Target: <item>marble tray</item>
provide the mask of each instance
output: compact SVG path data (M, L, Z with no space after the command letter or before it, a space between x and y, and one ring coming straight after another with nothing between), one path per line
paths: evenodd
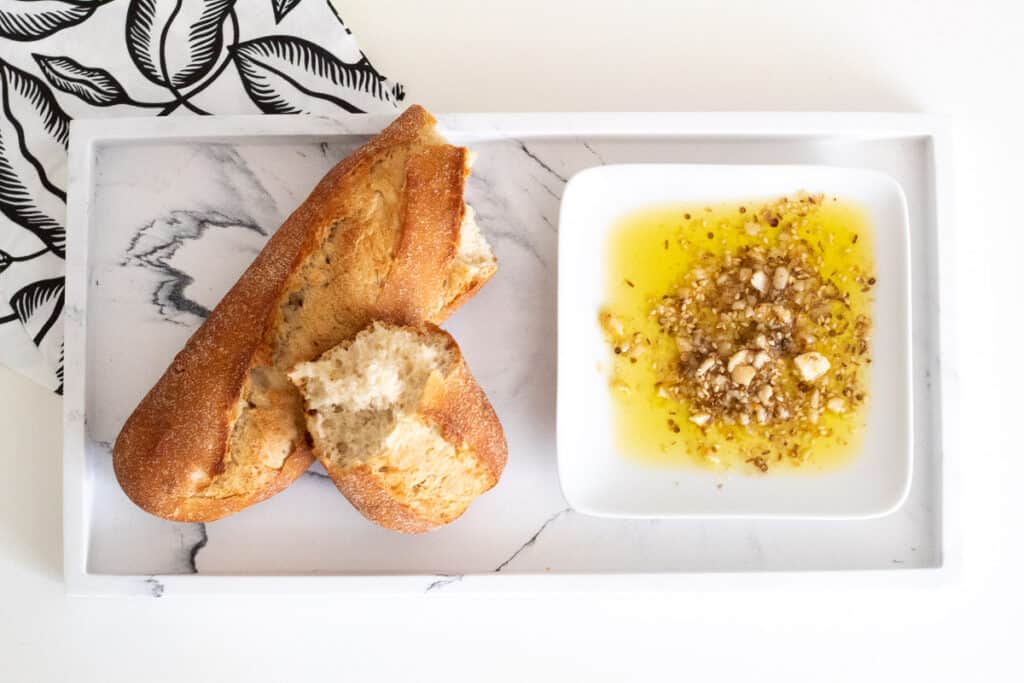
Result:
M79 120L72 125L69 175L64 482L65 580L70 594L97 594L405 592L761 588L796 582L809 586L945 582L959 568L955 527L953 403L955 359L948 306L952 298L945 124L927 116L883 114L489 114L440 116L449 139L479 153L467 195L500 260L501 272L448 324L504 423L511 449L502 483L449 528L412 538L378 529L356 513L316 468L279 496L224 520L205 525L165 522L140 511L123 495L113 478L109 448L125 418L188 337L278 226L331 166L388 122L380 116L357 116L334 120L304 116ZM915 469L910 497L900 510L884 518L858 521L614 520L587 517L569 510L559 491L555 448L555 355L556 243L559 200L566 178L589 166L615 162L759 163L826 164L882 170L899 180L908 198L912 233Z

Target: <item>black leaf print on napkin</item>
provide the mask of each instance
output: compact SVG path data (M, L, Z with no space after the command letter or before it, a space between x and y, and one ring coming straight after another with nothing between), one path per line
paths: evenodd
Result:
M308 41L293 36L269 36L240 43L232 49L238 71L249 97L266 113L281 114L309 113L314 114L336 114L338 107L350 113L362 113L383 101L396 106L397 87L389 90L385 80L369 63L365 57L358 62L351 64L344 63L322 48Z
M70 58L32 54L45 78L54 88L75 95L90 104L98 106L108 106L116 104L131 104L131 100L117 80L106 69L87 67Z
M66 28L77 25L89 17L100 3L91 3L63 0L4 0L0 10L0 37L21 41L31 41L46 37Z
M272 0L275 20L275 24L279 24L289 12L297 6L301 0Z
M53 93L65 93L92 107L124 105L155 110L156 115L166 115L183 108L197 114L224 113L215 102L226 92L237 93L235 70L247 95L263 112L332 114L396 108L405 96L399 84L389 82L363 57L354 63L343 62L314 40L284 35L265 36L239 43L253 34L235 12L235 0L79 0L0 0L0 49L5 41L34 41L85 24L56 38L65 47L54 55L32 54L38 70L25 71L6 62L0 53L0 211L12 224L8 230L26 229L40 241L9 239L20 247L11 253L0 249L0 273L8 284L7 293L19 288L0 316L0 324L20 321L50 362L56 362L62 392L63 353L55 360L62 333L63 285L60 277L29 283L34 259L64 258L66 198L64 174L70 120ZM138 73L165 91L162 96L134 98L126 88L132 81L133 69L119 71L81 62L80 49L91 49L99 42L120 50L121 39ZM276 25L295 13L289 23L300 30L303 24L295 10L302 0L270 0ZM105 30L100 21L85 22L105 11L104 19L124 18L124 32L118 37L95 33ZM321 20L333 25L332 16L345 27L330 0L320 0L315 11L327 10ZM192 101L209 87L227 80L200 104ZM321 27L307 21L311 39ZM52 261L36 277L49 277ZM265 11L267 0L253 0Z
M44 250L22 256L13 256L5 251L0 250L0 273L4 272L13 262L20 262L29 261L47 252L49 250L45 249Z
M63 395L64 381L64 342L62 341L60 345L59 360L56 372L56 376L58 380L58 386L54 391L59 395Z
M213 67L223 47L223 25L236 0L179 0L172 2L157 0L131 0L126 19L126 41L131 59L146 78L159 85L179 90L198 81Z
M14 294L10 301L11 306L31 335L36 345L40 344L46 334L59 317L63 309L64 299L64 278L54 278L34 282L27 285Z
M69 119L45 84L39 79L0 60L0 104L2 111L0 118L0 211L15 223L31 231L52 251L63 258L65 239L63 220L65 212L66 193L48 179L40 159L60 158L67 146Z

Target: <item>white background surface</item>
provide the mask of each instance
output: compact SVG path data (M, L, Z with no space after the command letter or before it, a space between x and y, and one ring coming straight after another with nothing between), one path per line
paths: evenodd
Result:
M1020 313L1022 137L1024 52L1018 3L889 0L885 2L564 2L529 0L501 3L395 0L339 0L342 14L380 70L406 83L411 100L437 110L675 110L756 109L925 111L950 114L953 120L960 326L964 565L960 579L942 588L831 591L803 591L797 578L789 590L766 593L746 590L740 577L733 592L621 595L474 597L441 594L427 598L82 600L65 598L60 577L60 401L9 372L0 371L0 461L5 476L0 481L0 681L311 680L314 676L378 678L520 680L532 669L539 679L611 680L646 679L653 673L708 680L1008 680L1020 678L1021 546L1021 447L1013 424L1021 415Z

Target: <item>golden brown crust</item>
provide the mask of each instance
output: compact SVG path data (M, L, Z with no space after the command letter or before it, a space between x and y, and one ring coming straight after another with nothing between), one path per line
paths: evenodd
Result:
M482 482L481 493L488 491L497 484L507 461L507 444L501 424L485 393L474 378L456 342L449 334L429 322L421 326L431 333L445 334L454 357L449 372L437 381L429 382L419 407L419 416L425 422L436 426L445 440L457 449L468 453L485 467L487 479ZM366 518L386 528L407 533L420 533L434 529L457 519L467 508L462 508L453 515L440 518L425 516L397 498L365 464L342 466L334 465L327 457L319 457L320 461L337 487Z
M507 461L507 444L501 424L485 393L471 373L460 351L457 362L443 384L431 385L423 401L421 412L426 420L436 425L446 440L471 451L493 476L493 481L487 488L491 488L498 481Z
M373 474L366 464L345 468L331 468L327 470L337 488L364 517L388 529L405 533L422 533L437 527L436 523L423 519L410 507L398 502Z
M440 312L431 322L440 323L444 321L482 288L497 271L497 266L496 265L483 271L480 276L468 283L465 289L454 297Z
M142 508L164 518L185 521L212 521L266 498L286 487L306 469L312 458L302 443L285 460L280 469L261 466L250 488L236 495L206 496L202 495L225 469L232 426L245 406L251 371L255 368L281 366L275 355L276 333L282 325L282 305L302 264L321 249L326 234L359 218L374 197L376 164L392 155L401 163L419 148L458 150L443 143L433 130L434 118L421 107L412 106L385 130L332 169L275 234L190 340L128 419L115 443L113 455L115 475L127 495ZM351 249L341 254L355 266L351 280L341 284L351 293L347 310L331 312L335 323L313 339L312 345L285 361L307 360L358 330L369 320L383 281L388 283L392 249L404 228L399 222L392 234L366 234L353 228L341 234L342 244ZM432 310L422 311L397 296L395 304L406 316L439 320L452 302L435 302ZM447 189L461 197L465 174ZM281 408L281 430L293 417Z
M316 459L311 449L304 445L292 451L286 459L283 466L278 470L269 483L247 495L210 498L193 496L185 499L180 505L174 518L178 521L195 522L207 522L222 518L254 504L261 502L284 490L297 478L303 474Z
M465 209L462 190L468 170L468 151L464 148L448 146L431 146L412 154L408 160L405 193L406 201L403 214L403 228L388 277L382 289L378 302L377 317L408 324L434 318L438 312L437 303L443 300L448 269L455 255ZM434 315L424 316L425 311Z

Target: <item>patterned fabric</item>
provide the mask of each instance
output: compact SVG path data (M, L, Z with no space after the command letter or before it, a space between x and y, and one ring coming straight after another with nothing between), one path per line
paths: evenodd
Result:
M0 362L59 392L63 391L63 323L65 238L66 158L70 120L75 117L272 113L333 115L396 109L404 97L403 89L376 72L328 0L181 0L0 0L0 317Z

